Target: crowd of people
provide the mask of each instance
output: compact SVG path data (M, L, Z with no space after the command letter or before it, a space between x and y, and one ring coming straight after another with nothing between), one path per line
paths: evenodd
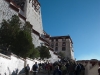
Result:
M71 63L67 62L54 62L56 63L51 64L53 63L46 63L45 68L46 71L47 69L48 75L50 75L52 72L52 75L84 75L85 73L85 69L83 65L79 63L73 63L69 62Z
M33 71L33 75L37 75L37 73L41 71L41 70L48 73L46 74L49 75L85 75L85 69L83 65L79 63L77 63L74 61L75 62L66 61L64 62L61 61L53 63L48 62L36 64L38 63L36 61L31 70L32 73ZM29 75L30 69L29 65L27 63L27 66L25 68L26 75Z

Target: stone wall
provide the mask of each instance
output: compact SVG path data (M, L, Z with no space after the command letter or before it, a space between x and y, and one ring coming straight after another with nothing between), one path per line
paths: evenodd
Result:
M0 0L0 24L4 18L5 19L7 20L11 18L13 14L14 16L15 14L18 15L18 13L9 7L9 3L8 2L4 0Z
M11 18L13 14L14 15L17 15L22 12L21 11L20 9L19 12L12 9L10 6L11 3L10 3L5 0L0 0L0 23L1 23L3 19L7 20ZM25 23L25 21L24 20L20 18L20 20L23 22L21 23ZM24 15L23 13L22 15Z

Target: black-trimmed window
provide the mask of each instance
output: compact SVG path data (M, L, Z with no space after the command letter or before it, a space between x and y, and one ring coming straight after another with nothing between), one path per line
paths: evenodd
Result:
M55 51L58 51L58 47L55 47Z
M21 8L21 10L24 10L25 2L25 0L12 0L15 4Z
M54 46L54 44L52 42L51 45L52 49Z
M62 46L66 46L66 42L62 42Z
M66 49L66 47L62 47L62 51L65 51Z
M55 46L58 46L58 43L56 43Z
M65 37L64 39L63 37L62 41L66 41Z
M57 41L58 41L58 39L54 39Z
M53 40L55 39L51 39L51 42L55 41Z

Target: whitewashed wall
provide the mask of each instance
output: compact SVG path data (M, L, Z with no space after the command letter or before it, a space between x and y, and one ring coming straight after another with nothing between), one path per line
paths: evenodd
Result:
M30 72L32 69L32 67L35 63L36 61L39 65L39 63L44 63L44 61L42 60L34 59L34 60L29 58L25 59L24 59L13 54L11 56L7 56L0 53L0 75L11 75L24 74L24 68L28 63L30 67ZM52 63L59 60L59 58L57 58L57 56L53 54L53 53L54 52L50 51L52 54L51 56L53 56L49 59L47 59L51 61L49 62L53 62Z
M0 57L0 73L2 75L6 74L7 73L8 74L12 73L9 71L8 65L10 65L9 63L10 63L10 57L7 57L7 56L2 55L3 57ZM1 55L1 54L0 54ZM5 58L4 58L5 57Z
M0 24L4 18L5 19L7 20L11 18L13 14L14 16L14 14L18 15L18 13L10 8L9 7L9 3L8 2L4 0L0 0Z
M32 36L32 41L35 47L40 46L39 37L39 36L33 33L31 34Z
M99 75L98 72L98 67L99 69L98 61L93 67L92 64L88 61L86 64L84 61L82 62L83 61L79 62L85 66L85 75Z
M18 15L18 12L17 12L8 6L10 5L7 1L3 0L0 0L0 23L1 23L3 19L7 20L11 18L13 14L14 15ZM24 20L20 18L20 19L22 22L22 24L26 22ZM20 10L19 14L21 12ZM24 14L23 13L23 15L24 15Z
M96 64L92 67L92 65L89 61L85 68L85 75L98 75L98 70L99 66L100 65Z
M42 19L41 19L41 13L40 14L38 13L34 10L34 6L32 7L32 1L34 1L32 0L30 1L30 3L29 3L29 0L27 0L27 9L26 9L27 11L26 12L27 21L29 21L31 25L32 24L33 25L33 29L34 29L39 32L40 34L43 34ZM40 12L42 12L40 11Z
M4 74L9 75L13 74L11 75L18 74L23 70L24 66L24 61L23 60L18 58L14 55L11 55L11 57L6 56L2 54L0 54L0 74L2 75L6 75Z
M98 69L99 65L97 64L95 65L89 70L89 74L87 75L98 75Z
M50 62L53 63L56 61L60 60L57 55L55 55L53 51L49 50L50 54L51 54L51 58L49 58Z
M33 65L34 65L35 62L39 63L42 61L40 61L36 59L33 60L28 58L26 60L22 58L20 58L15 55L14 54L9 57L5 55L1 54L0 55L0 74L3 75L13 75L20 74L24 73L24 69L25 65L29 64L30 68L31 71ZM41 62L43 63L43 61Z
M26 65L29 64L30 68L30 70L32 70L32 66L36 63L34 62L37 62L37 64L42 63L44 62L34 59L35 60L28 58L26 60Z

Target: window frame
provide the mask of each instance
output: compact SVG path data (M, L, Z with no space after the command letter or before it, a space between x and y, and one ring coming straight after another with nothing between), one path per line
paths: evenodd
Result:
M62 47L62 51L66 51L66 47Z

